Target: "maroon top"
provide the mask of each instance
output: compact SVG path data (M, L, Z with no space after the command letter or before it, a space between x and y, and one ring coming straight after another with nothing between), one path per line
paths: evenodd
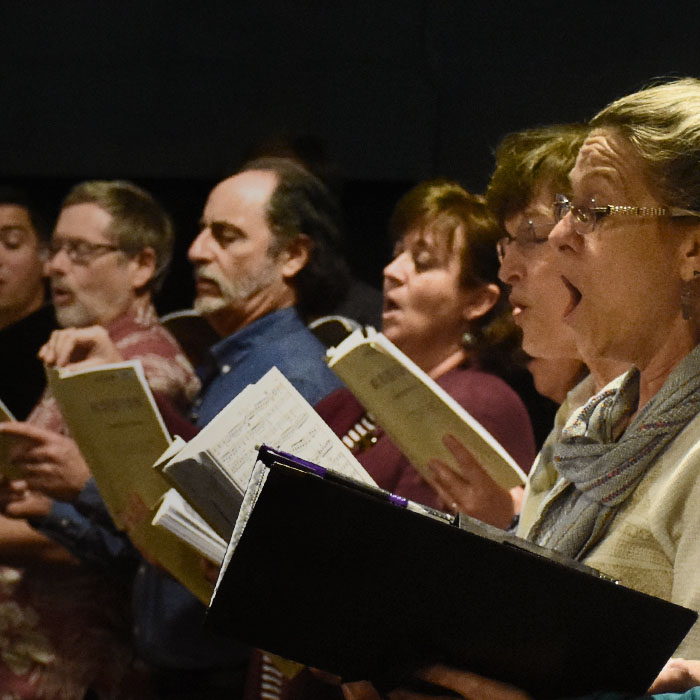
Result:
M515 391L498 376L470 367L459 367L440 377L436 382L470 413L508 452L525 472L529 471L536 454L535 442L529 416L523 403ZM410 464L408 460L379 427L371 432L376 442L362 450L366 435L354 449L355 455L381 488L426 505L439 508L441 504L435 491ZM339 389L315 405L316 410L335 432L349 443L348 434L354 430L356 435L367 429L366 412L348 389Z

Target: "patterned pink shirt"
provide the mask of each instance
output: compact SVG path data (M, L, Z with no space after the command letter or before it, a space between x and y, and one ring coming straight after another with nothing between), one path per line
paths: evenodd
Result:
M200 383L194 370L175 339L159 322L154 308L150 306L138 314L126 314L105 327L110 337L125 360L140 360L148 383L152 391L166 396L184 414L199 389ZM26 421L67 436L68 430L56 401L47 390Z

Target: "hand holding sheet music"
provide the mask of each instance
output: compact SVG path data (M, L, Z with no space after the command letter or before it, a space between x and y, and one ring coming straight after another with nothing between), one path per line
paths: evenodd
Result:
M55 499L69 502L75 499L82 490L90 477L90 470L74 440L69 437L27 422L13 422L0 426L3 435L14 437L14 444L10 450L11 464L17 471L16 478L20 478L30 490L36 491Z
M443 437L443 443L455 458L455 464L451 467L437 459L430 460L428 471L424 477L445 503L449 504L452 511L466 513L479 520L501 528L509 527L522 502L523 489L518 486L508 490L501 487L494 481L464 445L452 435L448 434Z
M49 367L63 367L70 366L73 371L77 371L91 367L123 362L124 359L104 327L100 326L90 326L82 328L68 328L54 331L47 342L43 345L39 352L40 359Z
M356 331L337 346L326 351L329 366L343 381L364 407L422 475L427 476L429 459L437 457L454 467L454 458L441 442L446 432L454 435L466 446L494 481L506 490L525 483L525 475L501 444L453 398L408 357L384 336L371 328Z

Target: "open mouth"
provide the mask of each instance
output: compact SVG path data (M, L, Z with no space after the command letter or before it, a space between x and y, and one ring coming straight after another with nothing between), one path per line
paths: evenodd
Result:
M510 301L512 312L513 317L516 318L525 310L528 308L525 304L512 300Z
M66 289L53 287L51 291L52 299L53 303L57 306L61 306L69 303L72 298L71 291Z
M569 293L570 298L567 306L564 312L564 318L568 317L576 308L581 300L582 296L581 292L564 277L560 277Z
M517 320L517 318L522 312L528 308L527 304L525 303L523 299L519 297L514 295L512 291L511 292L508 299L511 309L512 316Z
M383 304L382 313L389 313L393 311L397 311L400 307L393 301L391 299L385 298Z

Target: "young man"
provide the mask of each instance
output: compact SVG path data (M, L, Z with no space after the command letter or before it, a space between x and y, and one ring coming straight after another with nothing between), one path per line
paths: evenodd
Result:
M47 252L48 234L42 218L24 193L10 188L0 188L0 366L4 369L0 375L0 398L18 420L23 420L37 402L45 386L45 376L42 364L37 355L39 349L46 341L56 325L52 308L46 301L46 289L44 277L44 264Z

